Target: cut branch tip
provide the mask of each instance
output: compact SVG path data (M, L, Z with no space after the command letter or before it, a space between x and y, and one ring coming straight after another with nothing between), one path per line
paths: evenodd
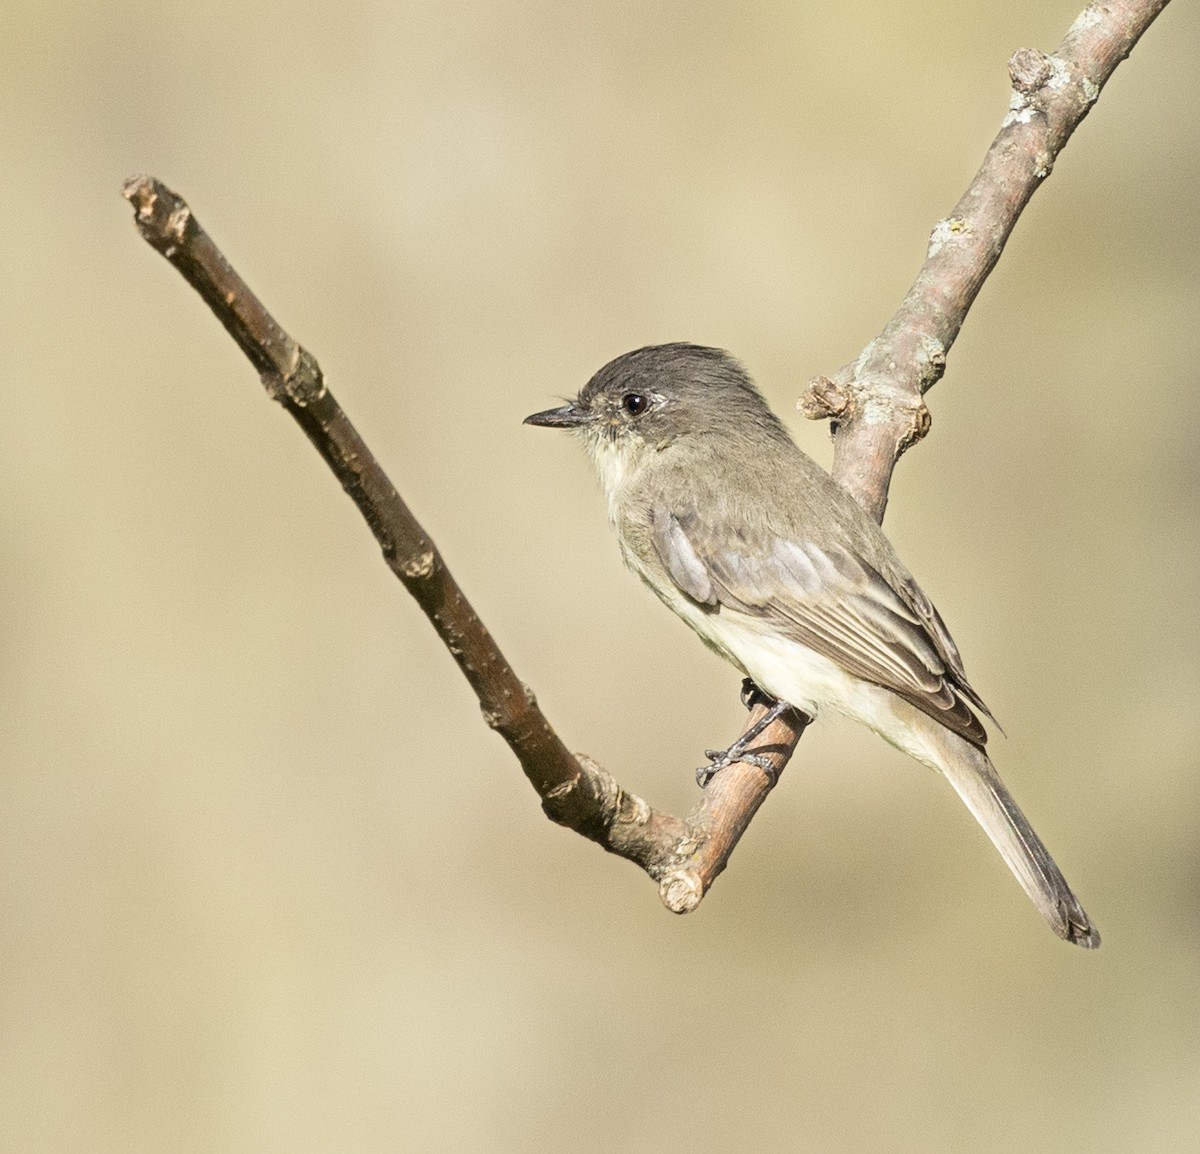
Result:
M659 890L661 899L668 910L677 914L691 913L700 903L703 896L703 889L699 878L691 872L678 871L667 875L661 880Z

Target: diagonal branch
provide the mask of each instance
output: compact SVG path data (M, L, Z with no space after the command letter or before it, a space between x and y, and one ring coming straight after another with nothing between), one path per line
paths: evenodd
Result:
M153 177L134 177L122 189L135 210L135 222L144 239L167 258L203 298L259 372L267 392L297 421L361 512L381 546L387 564L420 605L478 697L485 722L504 736L541 799L547 816L641 866L655 880L668 907L680 913L695 907L767 793L750 789L739 774L725 775L707 791L699 808L687 820L661 813L624 789L593 760L570 754L471 606L427 534L413 516L327 387L316 360L280 327L218 249L182 199ZM783 721L764 734L754 748L782 767L777 743L793 743L801 724Z
M1012 90L1009 110L980 167L951 214L934 226L924 264L897 311L856 360L830 378L815 378L799 405L811 419L832 418L838 423L833 474L879 522L883 517L892 470L901 455L928 432L931 420L922 398L944 373L946 357L982 285L994 267L1023 209L1051 171L1066 142L1092 107L1110 76L1165 6L1168 0L1110 0L1085 7L1052 56L1030 48L1016 51L1008 64Z
M685 819L660 812L627 791L589 757L570 754L471 607L438 553L326 386L316 360L278 326L178 196L152 177L134 177L123 186L140 232L196 289L256 368L269 395L293 416L351 496L379 542L388 565L420 605L477 695L485 721L508 741L550 818L634 862L658 882L663 902L676 913L696 908L772 787L771 776L749 763L736 763L714 778L697 809ZM1020 213L1112 72L1164 6L1167 0L1119 0L1086 8L1052 57L1024 49L1011 59L1012 106L980 169L952 215L935 227L925 263L895 316L852 366L811 382L802 405L807 416L836 420L835 476L876 519L882 519L892 470L900 455L927 432L930 417L921 397L944 372L945 358L979 289L996 262ZM792 711L775 722L751 747L768 760L777 777L787 763L809 719ZM756 705L746 721L749 729L766 706Z

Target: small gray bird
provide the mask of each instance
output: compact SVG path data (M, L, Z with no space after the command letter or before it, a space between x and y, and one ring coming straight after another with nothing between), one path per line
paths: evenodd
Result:
M967 679L959 653L938 612L900 561L881 529L829 475L798 448L737 361L721 350L680 343L643 348L616 358L594 375L573 403L526 417L527 424L577 430L597 469L625 562L663 602L776 703L773 716L790 706L812 716L829 706L855 719L948 779L1057 935L1089 949L1101 944L1097 931L985 754L986 732L973 708L992 716ZM744 738L701 774L701 781L730 761L750 759Z

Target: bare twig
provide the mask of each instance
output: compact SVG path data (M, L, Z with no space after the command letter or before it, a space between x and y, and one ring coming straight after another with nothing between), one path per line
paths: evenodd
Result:
M735 763L712 780L699 807L686 819L662 813L628 792L590 758L569 753L460 590L430 539L412 515L328 389L315 359L280 328L223 256L181 199L152 177L134 177L123 187L141 234L195 287L255 366L267 390L299 423L362 513L381 545L386 562L418 602L478 696L485 721L505 738L540 797L547 816L641 866L657 882L667 908L684 913L698 905L772 787L770 775L748 763ZM867 510L881 520L894 463L929 427L922 395L942 374L946 354L1023 207L1116 66L1163 7L1167 0L1123 0L1085 8L1053 57L1022 49L1009 64L1014 87L1012 107L983 165L952 215L935 228L926 262L897 313L853 365L811 383L801 406L810 417L836 419L835 475ZM772 725L752 746L779 774L793 752L808 719L791 712ZM761 704L749 712L747 729L762 715Z

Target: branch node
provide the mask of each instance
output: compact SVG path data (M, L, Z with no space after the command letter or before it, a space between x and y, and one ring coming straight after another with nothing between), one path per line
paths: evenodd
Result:
M850 398L844 389L829 377L818 376L809 381L806 393L797 400L796 407L809 420L836 419L843 416L850 404Z
M433 550L427 550L401 564L401 572L404 577L410 580L426 579L433 573L435 565L435 555Z
M906 451L926 436L931 428L931 415L926 405L922 403L909 410L910 422L907 428L902 431L898 440L898 455Z
M261 381L270 398L279 402L288 401L303 409L322 399L326 392L322 372L316 359L302 346L296 345L292 364L285 373L269 369L261 373ZM274 335L281 335L276 327Z
M1040 51L1030 48L1021 48L1014 53L1009 62L1008 69L1014 90L1026 98L1031 98L1050 80L1053 70L1050 58Z
M693 873L686 871L677 871L667 875L661 880L659 888L660 897L667 909L675 914L685 914L693 911L699 904L703 896L703 889L700 879Z

